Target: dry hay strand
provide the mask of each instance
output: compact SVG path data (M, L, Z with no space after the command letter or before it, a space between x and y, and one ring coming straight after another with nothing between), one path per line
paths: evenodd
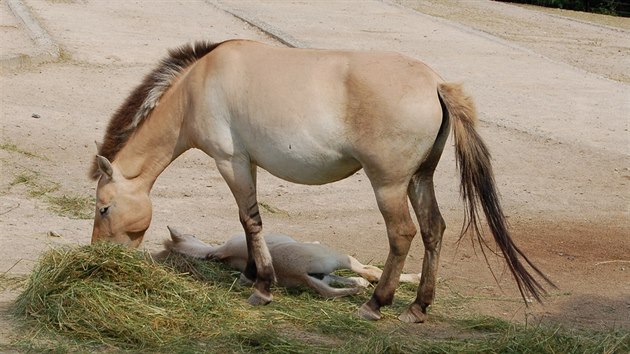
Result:
M198 282L173 269L185 266L187 261L169 257L171 266L163 266L155 262L149 255L107 243L74 248L53 249L44 254L32 274L24 291L16 301L15 312L28 318L38 326L76 338L123 347L144 348L169 346L201 338L208 339L219 335L226 329L236 331L244 317L252 317L251 311L247 313L239 297L229 296L226 291L213 291L212 284ZM189 269L195 268L188 264Z

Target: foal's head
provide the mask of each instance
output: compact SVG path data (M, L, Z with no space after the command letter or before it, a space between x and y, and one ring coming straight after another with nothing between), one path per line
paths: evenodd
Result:
M148 193L131 180L124 177L118 170L107 158L98 155L97 159L100 176L96 193L96 203L94 225L92 236L92 243L99 241L108 241L126 245L132 248L138 247L142 241L143 237L151 222L152 210L151 202Z

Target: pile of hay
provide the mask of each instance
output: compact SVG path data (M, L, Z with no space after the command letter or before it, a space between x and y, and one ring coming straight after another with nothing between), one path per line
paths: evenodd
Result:
M25 290L17 299L15 309L17 313L33 320L35 324L79 339L125 347L150 347L175 345L182 341L189 342L197 338L207 339L218 335L227 328L238 331L239 321L246 315L242 300L237 296L227 296L229 290L216 291L211 284L195 281L174 268L197 269L205 264L191 264L184 258L170 255L169 266L158 264L146 254L107 243L71 249L67 248L51 250L45 254L32 274Z

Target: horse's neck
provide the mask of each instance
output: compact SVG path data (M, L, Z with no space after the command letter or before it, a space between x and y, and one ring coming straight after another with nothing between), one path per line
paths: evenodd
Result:
M178 101L182 99L180 90L171 90L164 95L159 104L150 114L119 153L115 161L122 174L128 179L134 179L143 185L148 192L157 178L172 161L189 148L180 143L180 133L185 112L185 107Z

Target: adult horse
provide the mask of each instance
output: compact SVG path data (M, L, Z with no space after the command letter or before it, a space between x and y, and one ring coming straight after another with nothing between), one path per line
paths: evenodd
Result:
M304 184L323 184L343 179L363 168L372 185L379 209L384 218L390 247L382 277L370 300L361 306L359 313L365 319L379 319L381 306L391 304L402 268L416 230L408 208L409 199L417 217L425 249L421 279L416 299L399 318L405 322L422 322L434 298L440 248L445 225L434 195L433 174L452 126L461 178L462 195L467 207L466 229L471 229L479 238L478 206L482 208L494 237L507 262L523 297L532 296L539 300L544 288L528 271L526 264L544 279L548 280L513 243L509 235L495 189L488 150L475 130L476 116L471 99L464 94L458 85L447 83L422 62L394 53L314 50L280 48L245 40L233 40L215 44L200 42L173 50L130 95L111 119L91 172L98 181L95 218L92 241L107 240L137 248L151 222L152 210L149 194L155 180L172 161L189 148L198 148L212 157L235 198L247 240L248 260L245 275L255 281L250 304L267 304L273 299L269 288L275 276L271 258L262 234L262 223L256 196L256 169L258 165L281 179Z

